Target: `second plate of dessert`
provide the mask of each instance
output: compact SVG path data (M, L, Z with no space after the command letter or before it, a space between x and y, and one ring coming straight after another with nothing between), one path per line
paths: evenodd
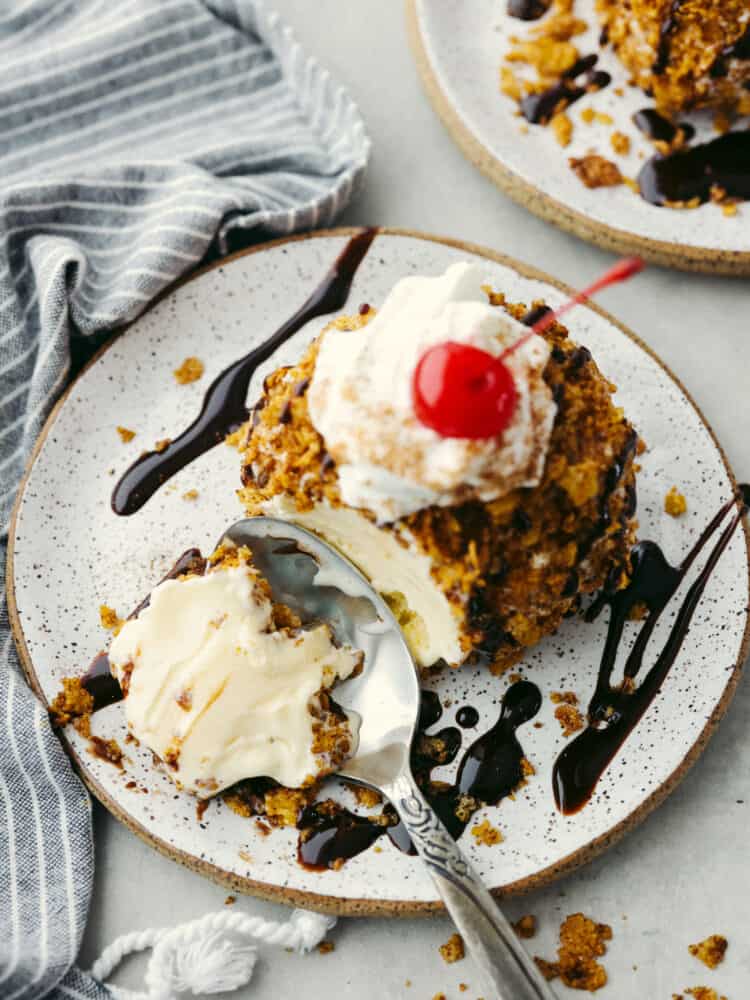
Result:
M409 0L407 7L411 43L426 91L446 127L471 161L516 200L541 217L607 249L641 255L666 266L728 274L750 274L750 232L746 199L750 196L750 92L750 25L743 4L657 2L629 4L606 0L475 0L449 5L436 0Z
M84 371L49 419L20 496L11 533L10 599L15 635L29 680L50 705L66 677L79 676L110 642L102 625L118 624L173 566L183 552L198 548L207 556L232 522L247 514L270 512L323 532L374 577L400 620L416 659L427 667L437 658L456 664L428 670L415 766L485 881L495 892L521 891L544 883L595 856L649 813L696 758L727 707L747 644L748 548L734 499L737 487L711 431L679 383L640 341L595 306L569 314L569 337L554 331L541 355L537 345L514 361L520 429L504 469L516 462L519 480L498 500L476 499L491 457L475 449L427 451L447 475L460 470L449 508L434 507L431 487L415 498L398 478L399 455L386 446L403 403L399 361L366 358L368 325L375 345L408 341L408 326L422 321L434 306L445 331L463 329L457 317L466 304L478 334L488 326L511 343L543 301L554 308L566 299L566 290L549 278L487 249L402 231L343 230L280 242L237 256L184 282L137 321ZM91 715L91 732L70 726L63 731L78 767L91 790L120 819L157 849L235 889L342 913L421 913L440 908L431 881L415 859L402 850L383 805L329 778L317 796L317 806L267 783L236 786L204 803L173 784L167 754L155 765L151 751L128 738L122 703L112 703ZM244 432L233 443L215 442L220 422L204 426L179 456L179 436L201 410L209 384L212 414L232 404L236 362L256 349L247 401L255 409L249 447ZM325 443L338 455L358 442L367 463L390 463L394 471L374 481L352 471L342 476ZM475 781L478 761L498 752L496 774L512 775L507 784ZM620 683L624 660L643 628L654 628L641 663L636 643L632 677ZM604 582L608 595L599 616L578 614ZM364 496L381 517L362 517L342 496ZM151 463L124 481L122 475L144 450L155 449ZM193 582L206 570L193 551L180 566ZM345 358L336 338L358 337L363 354ZM322 354L309 346L334 319L334 334ZM420 432L405 445L416 463L426 439ZM525 419L544 448L526 453ZM620 653L615 664L602 656L608 631ZM121 680L140 642L121 656ZM392 406L383 405L385 371L393 392ZM630 586L622 574L635 539ZM398 283L415 276L437 279L409 286ZM342 370L353 375L347 388L336 383ZM276 608L276 627L290 624Z

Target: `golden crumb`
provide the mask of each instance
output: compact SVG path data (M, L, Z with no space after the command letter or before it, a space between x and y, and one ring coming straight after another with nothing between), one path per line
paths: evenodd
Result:
M124 623L119 617L116 611L103 603L99 608L100 620L102 627L109 631L113 631L116 635Z
M224 901L224 905L230 906L236 904L236 897L233 895L228 895Z
M174 377L178 384L187 384L196 381L201 378L205 369L203 362L196 357L191 356L184 359L181 365L173 371Z
M366 808L374 808L382 803L383 800L381 794L374 789L360 785L352 784L347 783L347 787L353 794L358 804Z
M121 439L123 443L128 443L136 436L136 432L130 429L123 426L117 426L116 430Z
M335 943L330 940L325 940L319 943L317 948L318 952L322 955L329 954L335 950Z
M500 92L518 102L522 96L522 90L520 82L510 67L505 65L500 68Z
M596 122L600 124L609 125L613 124L613 120L611 116L605 113L595 111L594 109L589 107L584 109L580 113L580 117L583 122L587 124L592 124Z
M689 946L689 952L709 968L713 969L723 962L728 945L727 939L723 935L713 934L701 942Z
M504 838L501 832L488 821L486 818L482 823L475 824L471 829L471 833L474 837L477 844L485 846L493 846L503 842Z
M410 979L406 979L408 980L405 980L405 987L410 988L412 984L412 982Z
M687 501L683 494L679 492L676 486L672 486L665 497L664 504L664 509L671 517L678 517L684 514L687 510Z
M446 996L444 992L439 992L433 996L432 1000L446 1000Z
M154 446L154 450L158 453L165 451L171 442L171 438L165 438L157 441Z
M630 138L625 134L619 131L614 131L610 137L610 143L614 152L619 155L626 155L629 153L631 144Z
M564 737L568 737L584 728L584 720L582 715L578 708L572 705L566 704L561 704L556 709L554 714L562 729Z
M526 757L521 757L521 770L524 777L528 777L536 775L536 770L534 766Z
M238 853L239 857L246 863L249 864L253 863L253 857L247 852L241 849Z
M727 202L722 204L722 212L724 216L731 217L738 215L738 207L736 203L732 202Z
M569 161L570 167L586 187L593 189L601 187L617 186L623 183L622 175L616 164L597 154L588 154L580 158L571 157Z
M571 141L573 130L573 123L569 116L564 112L559 112L552 117L550 124L558 144L562 147L567 147Z
M567 916L560 929L560 943L557 962L551 963L537 957L534 960L545 978L549 980L559 977L564 984L571 988L593 992L605 986L608 980L606 970L595 960L606 953L606 942L612 939L612 930L608 925L597 923L580 913Z
M540 77L559 77L574 66L580 56L579 51L575 45L568 41L562 41L549 37L540 37L523 41L519 39L506 56L508 62L517 62L529 65L536 69Z
M465 951L463 939L460 934L454 933L444 944L439 947L439 951L444 961L449 964L454 963L463 959L465 955Z
M193 501L197 499L199 495L199 491L195 489L191 489L182 494L182 499L189 501Z
M638 183L634 178L623 176L623 183L631 190L636 194L640 194L640 187Z
M517 921L512 924L515 933L522 939L531 939L536 935L537 929L537 921L535 915L524 915Z
M694 998L694 1000L728 1000L724 995L720 996L716 990L712 988L704 986L697 986L684 989L685 996ZM673 994L673 1000L684 1000L684 996L677 994Z
M551 701L555 704L565 704L574 705L578 704L578 697L574 692L570 691L563 692L557 691L553 691L550 695Z

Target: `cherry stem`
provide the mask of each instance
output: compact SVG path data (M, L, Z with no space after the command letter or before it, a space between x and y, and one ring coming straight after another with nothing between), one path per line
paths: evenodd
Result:
M521 346L535 334L540 334L567 312L576 306L586 301L599 291L613 284L627 280L642 270L645 265L643 260L639 257L622 258L596 280L581 291L577 293L555 310L546 312L530 327L529 331L504 350L500 356L501 361Z

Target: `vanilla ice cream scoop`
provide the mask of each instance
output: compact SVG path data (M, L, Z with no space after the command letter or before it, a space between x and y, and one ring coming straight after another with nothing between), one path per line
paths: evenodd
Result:
M169 767L171 776L181 786L206 798L244 778L267 776L288 787L298 787L331 769L355 747L349 719L333 716L321 709L320 696L337 681L347 678L360 666L362 655L347 647L336 648L327 625L310 628L276 628L267 587L254 569L238 556L225 565L219 564L204 575L164 581L153 590L148 606L124 625L112 643L109 654L112 670L123 690L128 727L135 737L158 755Z
M518 400L511 421L500 436L487 439L446 438L419 422L413 409L412 384L416 367L427 349L448 341L472 345L496 357L528 332L528 328L488 302L482 290L482 272L475 264L456 263L438 277L409 277L398 282L373 320L358 330L327 329L322 338L308 395L310 418L336 463L340 493L345 505L371 510L380 522L390 522L431 505L450 506L472 499L492 501L519 487L533 487L540 481L557 408L542 375L551 350L544 339L534 334L505 360L514 378Z

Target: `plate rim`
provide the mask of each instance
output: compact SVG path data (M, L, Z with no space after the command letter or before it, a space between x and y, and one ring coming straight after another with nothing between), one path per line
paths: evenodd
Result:
M384 916L417 917L443 913L445 909L441 901L393 900L341 897L276 885L232 873L170 844L138 822L97 782L62 730L57 734L88 791L118 820L159 853L233 891L268 900L342 916ZM211 271L245 257L281 246L318 238L353 236L367 227L351 226L323 229L277 239L239 251L196 270L174 281L130 323L120 329L96 352L61 395L48 416L29 457L14 502L9 527L7 559L6 590L11 631L25 677L44 706L48 706L27 645L15 597L15 547L17 520L29 478L42 448L64 404L81 378L140 318L181 287ZM558 861L525 878L503 886L489 889L496 898L536 891L594 860L637 826L671 794L703 752L734 697L750 647L750 613L746 612L745 628L738 656L720 699L694 742L678 765L651 794L616 825ZM446 245L493 261L514 270L525 278L544 282L570 295L571 287L533 266L479 244L403 227L376 227L378 235L405 237ZM682 392L708 432L734 488L738 484L722 446L697 403L678 378L647 343L598 304L590 302L585 306L604 317L655 361ZM747 517L741 520L748 560L748 595L750 600L750 528Z
M423 89L442 124L467 159L509 197L543 220L603 249L619 254L637 253L652 263L679 270L734 277L750 276L750 252L716 249L643 237L599 221L559 201L506 165L485 145L464 120L448 96L428 55L418 7L425 0L405 0L406 34Z

